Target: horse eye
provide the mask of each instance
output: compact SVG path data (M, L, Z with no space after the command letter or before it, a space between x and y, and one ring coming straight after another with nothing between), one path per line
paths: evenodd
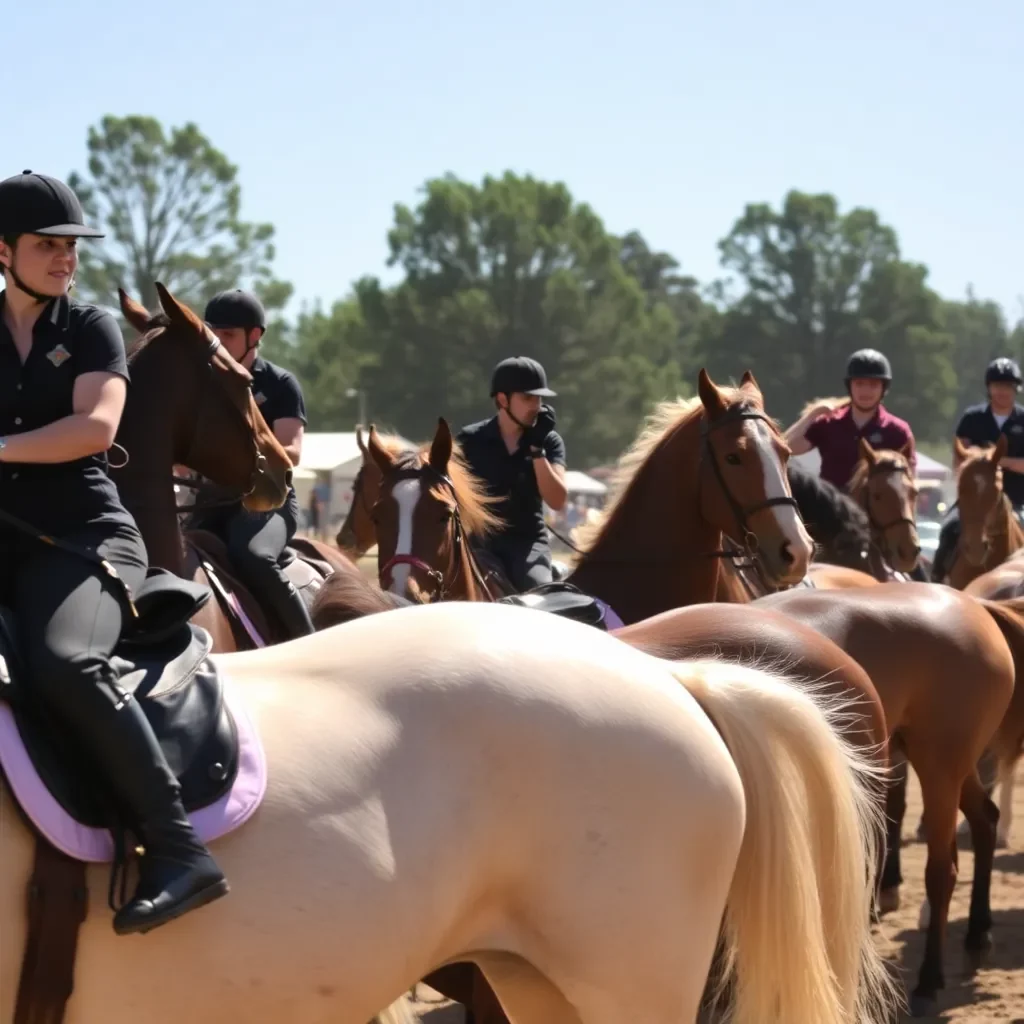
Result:
M737 466L741 464L741 460L739 456L734 453L729 453L725 458L726 463L732 465Z

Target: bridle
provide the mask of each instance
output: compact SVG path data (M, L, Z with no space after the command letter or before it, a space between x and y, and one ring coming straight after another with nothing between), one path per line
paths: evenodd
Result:
M710 442L710 432L742 420L759 420L767 424L774 432L774 424L765 414L744 406L736 406L729 410L712 423L705 415L701 422L701 458L709 461L720 488L730 507L742 536L742 542L732 537L733 543L741 544L743 551L753 562L759 558L757 537L749 527L749 518L758 512L774 507L784 506L796 509L799 516L799 504L792 495L769 498L747 508L742 507L730 490L713 447ZM711 553L713 557L729 558L734 560L742 554L735 551L724 550Z
M422 480L425 476L431 478L431 483L439 485L448 490L453 500L451 507L452 533L451 539L453 567L450 571L450 579L446 580L444 573L430 565L423 559L411 554L394 554L379 571L379 577L403 564L421 572L435 584L429 601L442 601L448 596L458 572L458 559L460 555L472 578L489 600L493 598L482 574L466 544L465 535L460 513L455 485L449 476L427 463L420 467L400 469L389 474L392 481L411 480Z
M243 413L232 401L228 403L242 419L253 447L253 464L250 472L248 488L239 495L203 503L184 506L178 509L178 514L186 514L235 505L239 500L253 493L267 470L267 458L260 449L256 428L249 405ZM190 464L197 441L207 392L211 386L217 386L214 359L222 344L220 340L214 336L210 339L206 354L206 367L208 371L199 400L198 409L185 459L185 464ZM172 474L172 483L197 490L203 486L201 481Z

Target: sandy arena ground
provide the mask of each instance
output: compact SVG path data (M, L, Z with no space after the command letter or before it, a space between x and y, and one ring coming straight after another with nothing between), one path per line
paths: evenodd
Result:
M941 994L938 1016L913 1019L922 1024L940 1021L1024 1024L1024 816L1024 770L1019 770L1015 796L1015 822L1009 850L997 851L992 887L993 929L994 948L987 962L973 978L969 975L963 949L974 859L962 837L959 876L951 907L946 960L947 989ZM886 917L878 929L878 939L903 968L904 981L913 988L923 952L923 935L916 927L924 893L925 846L914 838L920 818L920 792L912 775L909 790L909 806L904 826L902 909ZM421 985L414 1005L423 1024L463 1024L463 1011Z

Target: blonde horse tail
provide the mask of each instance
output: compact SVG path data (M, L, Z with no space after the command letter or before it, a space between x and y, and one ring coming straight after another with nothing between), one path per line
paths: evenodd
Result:
M700 703L726 743L743 783L746 807L745 831L723 921L717 1001L731 1003L730 1021L814 1021L818 1024L877 1024L891 1019L898 988L871 938L870 918L884 816L877 797L884 770L870 753L859 752L840 735L845 708L839 699L760 670L716 662L677 668L677 677Z
M406 999L402 997L372 1020L369 1024L416 1024L419 1018L413 1014Z

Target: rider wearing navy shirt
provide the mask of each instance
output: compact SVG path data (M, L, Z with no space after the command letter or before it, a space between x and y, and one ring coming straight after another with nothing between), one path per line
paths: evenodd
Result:
M274 611L288 639L315 632L307 607L280 564L283 552L297 530L299 509L296 493L292 487L282 508L268 512L254 512L243 508L241 501L198 518L195 523L218 533L225 538L234 569L260 600ZM238 289L219 293L209 301L203 317L233 357L251 372L253 396L264 418L295 466L300 460L303 435L307 420L301 387L293 374L258 355L258 347L267 327L263 304L252 294Z
M0 296L0 601L12 607L25 654L33 699L73 736L111 790L145 848L135 895L114 914L114 929L120 934L152 929L227 893L226 879L193 830L180 799L180 787L139 704L121 688L111 658L132 605L128 603L146 578L148 558L143 539L108 475L106 452L112 445L124 407L128 377L124 345L117 323L107 311L68 298L77 265L77 239L103 237L101 232L85 225L80 202L67 184L27 170L0 183L0 262L6 289ZM104 559L113 568L120 583L100 566ZM57 544L45 543L34 531L50 536Z
M1024 504L1024 407L1014 401L1024 382L1019 366L1011 358L1001 357L992 361L986 369L985 382L990 401L968 407L963 413L954 433L967 446L987 447L997 443L1002 434L1007 437L1007 453L1001 462L1003 473L1003 490L1020 518ZM960 537L959 508L954 504L943 524L933 564L932 579L941 583L951 567L948 563Z
M492 509L504 522L504 527L481 543L485 551L498 562L509 581L521 592L552 581L552 555L543 516L543 502L558 512L567 502L565 442L555 430L555 412L541 401L546 397L554 397L556 393L548 388L545 370L536 360L518 356L499 363L492 374L491 395L498 410L496 416L464 427L456 437L469 469L486 483L490 494L503 499Z

